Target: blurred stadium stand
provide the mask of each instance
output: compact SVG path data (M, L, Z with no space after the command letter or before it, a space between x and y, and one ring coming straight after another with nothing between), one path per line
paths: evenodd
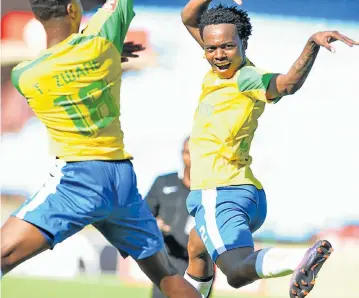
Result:
M263 14L275 15L294 16L305 18L324 18L330 20L352 21L355 22L359 21L359 1L355 0L344 0L340 1L330 0L318 0L314 1L302 0L293 0L289 1L283 0L256 0L254 1L248 0L243 2L243 8L251 12ZM155 6L160 8L177 7L182 7L188 2L185 0L135 0L134 2L136 6ZM14 10L30 10L27 1L19 0L13 0L11 1L2 1L2 15ZM103 0L87 0L82 2L85 10L90 10L104 2ZM230 4L234 3L230 0L223 0L222 3Z

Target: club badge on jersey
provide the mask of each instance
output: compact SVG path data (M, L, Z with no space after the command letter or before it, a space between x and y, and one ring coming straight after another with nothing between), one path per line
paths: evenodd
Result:
M103 5L103 9L110 10L115 10L117 4L117 0L107 0L105 4Z

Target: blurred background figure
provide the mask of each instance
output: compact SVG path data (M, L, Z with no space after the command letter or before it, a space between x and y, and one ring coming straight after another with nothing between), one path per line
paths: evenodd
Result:
M184 140L181 155L183 163L179 171L166 174L157 177L150 189L146 197L147 202L152 212L156 218L159 227L164 237L166 247L171 260L180 273L183 275L188 265L188 259L187 246L189 233L194 225L193 217L189 216L186 206L186 200L189 193L190 179L190 158L188 145L189 137ZM152 298L164 298L163 295L155 285L152 289Z

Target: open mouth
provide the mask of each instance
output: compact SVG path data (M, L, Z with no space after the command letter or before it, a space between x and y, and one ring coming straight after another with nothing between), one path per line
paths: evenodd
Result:
M227 62L225 63L217 63L215 64L218 69L223 71L224 70L230 69L229 68L231 64L232 63Z

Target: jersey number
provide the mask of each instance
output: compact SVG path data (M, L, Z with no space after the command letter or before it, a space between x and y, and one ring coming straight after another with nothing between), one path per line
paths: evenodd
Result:
M105 127L112 122L114 118L119 116L117 107L114 102L108 86L104 81L97 81L85 87L80 89L78 93L79 99L75 100L70 96L60 96L54 100L55 105L63 107L75 125L77 130L82 134L88 136L94 135L97 130ZM79 108L79 104L84 104L88 110L92 123L89 123L88 119Z
M206 243L207 239L206 233L206 229L204 225L202 225L199 230L200 234L200 236L204 244Z

